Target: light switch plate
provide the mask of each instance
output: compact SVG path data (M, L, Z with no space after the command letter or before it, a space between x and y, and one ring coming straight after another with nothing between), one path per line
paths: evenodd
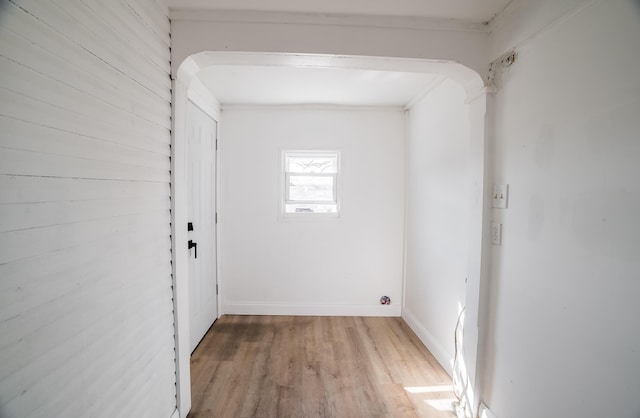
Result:
M508 205L508 196L509 188L508 184L493 185L493 192L492 194L493 208L507 209Z

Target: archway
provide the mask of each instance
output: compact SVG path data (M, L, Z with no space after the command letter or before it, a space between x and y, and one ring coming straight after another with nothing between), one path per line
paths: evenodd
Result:
M468 391L464 395L472 411L476 411L481 381L478 370L478 351L480 346L478 326L481 322L481 290L486 279L486 256L482 253L486 246L483 236L487 226L486 212L489 182L487 178L485 155L485 129L487 94L482 78L474 71L456 62L418 59L335 55L276 53L203 52L192 55L183 61L174 77L173 93L172 172L172 215L173 259L178 405L181 416L185 417L191 405L190 396L189 304L188 295L186 229L182 227L187 224L186 211L186 120L185 113L189 85L199 71L213 65L244 65L286 67L334 68L388 71L420 72L442 75L460 84L465 90L469 114L471 194L469 201L469 230L466 296L466 320L464 330L465 345L463 355Z

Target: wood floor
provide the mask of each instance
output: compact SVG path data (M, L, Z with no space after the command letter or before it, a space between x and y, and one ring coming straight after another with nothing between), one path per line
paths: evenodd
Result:
M451 391L451 379L401 318L340 317L227 316L222 316L214 325L193 354L191 362L192 390L192 410L187 418L230 417L292 418L313 417L343 417L347 418L408 417L449 418L454 416L449 407L454 397Z

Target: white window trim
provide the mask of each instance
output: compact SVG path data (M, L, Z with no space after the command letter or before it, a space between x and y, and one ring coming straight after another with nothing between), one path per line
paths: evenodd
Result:
M341 151L337 149L309 148L310 149L290 148L280 148L280 170L279 180L280 184L279 205L279 221L306 221L333 220L341 219L341 192L342 170ZM288 176L298 174L306 176L332 177L336 180L333 181L335 201L330 202L324 201L311 202L307 201L302 202L289 199ZM326 156L337 157L337 166L338 168L336 173L291 173L286 171L286 162L287 156L296 156L296 154L304 156L315 154L319 156ZM310 213L304 212L286 213L286 204L336 204L336 213Z

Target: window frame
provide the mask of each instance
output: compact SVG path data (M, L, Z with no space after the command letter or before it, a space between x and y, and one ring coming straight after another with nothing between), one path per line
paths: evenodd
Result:
M281 192L279 197L280 207L279 216L280 220L303 219L309 220L330 219L339 219L341 211L340 199L341 185L340 187L341 175L341 151L337 149L309 148L310 149L291 148L281 148L280 153L281 164L280 167L280 184ZM331 201L303 201L290 199L290 177L296 175L308 177L328 177L333 178L333 195L334 199ZM324 157L336 158L336 173L299 173L288 171L287 166L288 159L292 157ZM304 205L306 204L335 205L336 211L327 213L325 212L286 212L287 205L296 205L294 204Z

